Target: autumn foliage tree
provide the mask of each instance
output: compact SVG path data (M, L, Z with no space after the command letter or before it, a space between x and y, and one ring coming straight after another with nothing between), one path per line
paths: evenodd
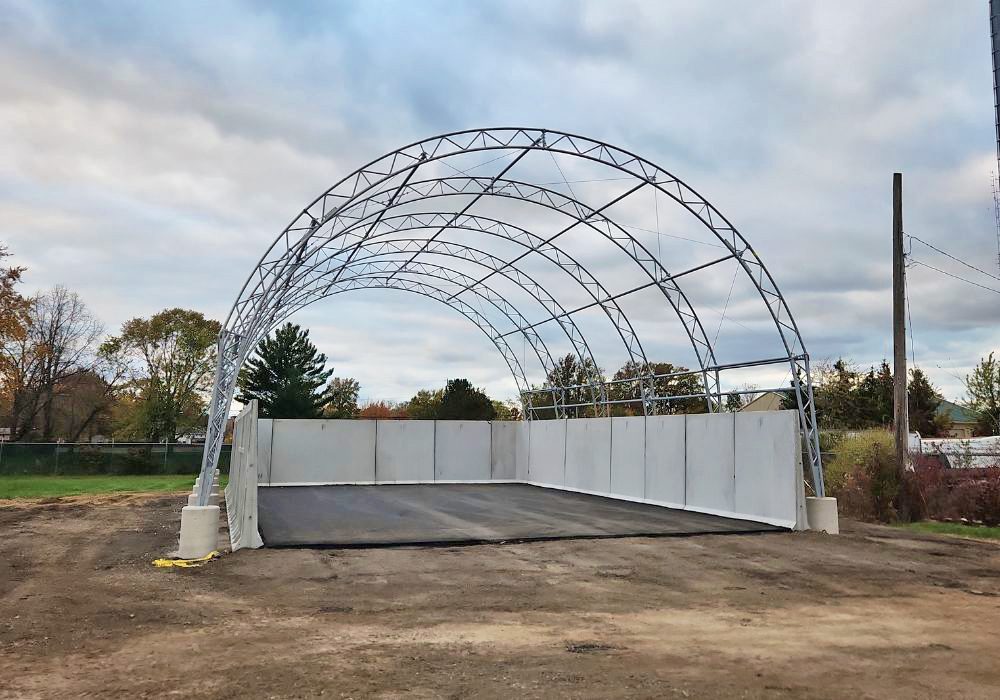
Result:
M6 246L0 242L0 343L16 338L23 334L26 321L27 301L16 291L16 286L20 281L21 275L26 269L22 267L7 266L4 262L10 255Z
M352 378L333 377L327 386L326 393L328 400L323 409L323 417L328 418L344 419L356 417L360 410L357 403L360 391L360 385L358 381Z
M59 285L26 301L26 311L23 331L6 341L0 349L9 401L8 413L12 439L52 441L59 439L75 440L99 418L107 416L119 385L118 376L103 360L97 349L103 328L78 295Z

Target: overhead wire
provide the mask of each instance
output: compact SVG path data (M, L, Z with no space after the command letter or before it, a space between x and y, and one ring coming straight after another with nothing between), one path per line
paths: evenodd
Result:
M963 277L954 274L912 258L911 263L914 265L919 265L927 268L955 279L994 293L1000 294L1000 289L997 289L983 285Z
M1000 282L1000 276L994 275L953 255L931 244L916 236L905 234L911 241L915 240L958 263L966 267L993 279Z

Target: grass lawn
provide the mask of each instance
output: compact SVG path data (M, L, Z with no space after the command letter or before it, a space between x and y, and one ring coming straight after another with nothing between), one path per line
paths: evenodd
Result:
M131 492L181 491L192 488L195 476L191 475L99 475L95 476L0 476L0 499L37 499L72 495ZM224 489L227 479L227 475L220 475L220 484Z
M985 539L1000 539L1000 527L979 526L931 521L922 521L922 522L898 524L897 527L915 532L921 533L951 535L970 538Z

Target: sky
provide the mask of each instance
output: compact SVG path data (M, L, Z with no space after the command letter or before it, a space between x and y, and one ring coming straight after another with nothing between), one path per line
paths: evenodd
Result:
M179 305L222 321L263 252L297 214L317 196L366 162L414 141L453 130L506 125L541 127L585 135L639 153L694 186L740 229L782 290L815 364L843 357L865 367L891 356L891 177L904 173L904 231L999 277L991 181L996 159L987 2L537 2L135 3L0 1L0 235L25 272L25 293L63 285L78 293L112 334L127 320ZM515 396L510 371L487 337L460 315L427 298L385 290L345 294L311 305L291 319L306 326L338 375L358 378L363 398L401 400L453 377L467 377L499 398ZM987 353L1000 350L1000 295L916 264L907 269L913 359L949 399L962 397L962 377ZM730 269L714 269L689 286L708 336L719 341L720 361L766 357L776 337L761 324L759 295ZM647 242L681 266L711 250L681 239L705 234L669 202L649 195L615 214L652 233ZM628 310L651 359L692 366L662 296L639 294ZM641 274L581 232L568 244L612 290L642 283ZM565 193L593 171L556 159L519 165L518 176L541 178ZM581 324L602 367L612 373L625 358L608 327L586 314ZM912 241L912 259L1000 290L1000 282ZM764 386L788 381L785 369L732 378ZM580 183L574 193L598 197L610 191ZM521 220L541 229L555 224L534 214Z

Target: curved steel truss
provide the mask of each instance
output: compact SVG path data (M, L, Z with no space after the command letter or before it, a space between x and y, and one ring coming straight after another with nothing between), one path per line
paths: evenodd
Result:
M380 289L407 291L438 301L458 312L486 334L509 367L527 416L609 415L614 404L627 404L649 416L675 400L703 399L708 411L717 410L730 390L723 390L720 375L730 370L787 365L816 493L824 494L808 355L787 304L768 270L747 241L719 211L679 178L631 152L585 137L544 129L497 128L455 132L416 142L373 161L336 183L307 206L271 245L245 283L219 335L217 371L210 406L202 474L214 470L239 369L258 341L289 315L321 299L350 291ZM711 341L686 287L690 276L723 263L736 266L730 296L739 273L750 282L780 342L782 355L721 364L717 360L718 331ZM658 243L660 239L659 202L663 198L695 225L722 254L690 263L657 253L633 231L646 231L620 219L621 208L634 205L639 192L653 193ZM621 302L642 290L650 290L675 319L692 352L693 369L658 374ZM592 309L610 323L632 375L605 381L591 346L574 317ZM593 275L570 244L581 235L600 242L635 270L630 275L640 282L615 293L607 276ZM560 382L556 358L548 346L561 342L586 370L582 383ZM606 169L615 177L570 181L560 162ZM694 374L703 390L682 396L663 388L672 379ZM540 182L538 157L551 160L560 176L555 182ZM540 385L532 384L525 356L528 346L543 376ZM616 182L612 192L598 195L573 183ZM539 264L558 271L555 284L533 273ZM561 295L572 288L585 303L567 304ZM509 341L519 336L523 349L520 358ZM198 502L207 502L208 490L203 488ZM556 336L542 337L546 328L555 330ZM469 166L469 158L487 158Z

